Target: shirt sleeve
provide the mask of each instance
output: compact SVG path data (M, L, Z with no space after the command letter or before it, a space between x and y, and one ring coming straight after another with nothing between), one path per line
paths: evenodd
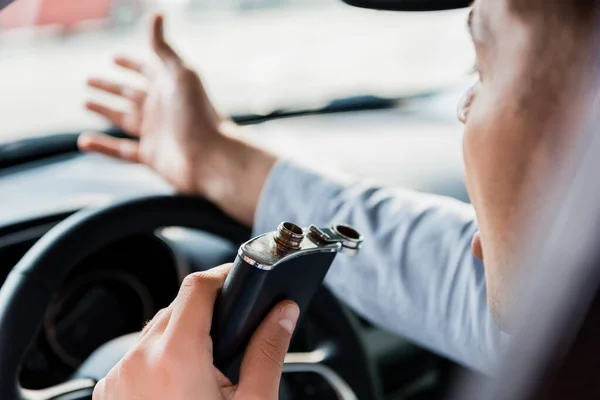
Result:
M259 234L274 230L281 221L290 221L302 226L313 224L326 227L334 223L348 223L364 234L365 241L359 255L352 257L341 255L337 257L326 278L326 284L342 300L363 317L379 327L396 333L468 367L490 373L503 335L492 321L487 304L483 265L471 253L471 240L477 228L473 209L470 205L448 198L402 189L389 189L346 182L322 176L285 161L279 161L272 170L262 192L255 218L254 233Z

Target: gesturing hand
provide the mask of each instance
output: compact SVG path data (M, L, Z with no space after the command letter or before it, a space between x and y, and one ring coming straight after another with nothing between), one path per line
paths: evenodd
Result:
M105 80L94 78L88 81L89 86L129 101L132 107L127 113L103 104L92 102L87 103L87 109L97 113L139 140L120 139L97 133L85 133L80 136L78 144L81 150L100 153L123 160L145 164L154 170L180 193L203 196L217 205L230 216L247 225L252 225L262 188L276 160L275 156L231 135L226 135L225 130L234 127L233 123L218 114L210 101L196 72L189 68L165 40L164 35L163 17L158 15L153 18L151 32L153 49L161 62L155 67L127 58L119 57L114 60L117 65L142 75L148 83L147 91Z
M169 307L159 312L143 331L137 343L95 388L92 400L132 400L136 399L153 400L195 400L199 399L214 400L243 400L250 399L277 400L283 362L299 312L298 308L293 302L283 302L272 311L253 335L242 362L239 385L234 385L213 366L211 337L210 332L213 308L218 291L222 286L231 266L227 265L206 272L189 275L184 281L177 297Z
M179 56L166 41L164 36L163 17L158 15L153 18L151 35L153 48L161 63L155 67L127 58L119 57L114 60L117 65L141 75L148 81L148 91L97 78L90 79L88 83L91 87L117 96L131 102L131 111L124 112L96 102L86 103L88 109L97 113L139 140L118 139L109 136L92 133L85 133L80 136L79 145L81 150L101 153L124 160L146 164L157 172L180 192L192 194L204 194L198 183L202 180L203 169L200 167L222 146L223 136L220 132L223 120L215 110L206 93L196 72L187 67Z

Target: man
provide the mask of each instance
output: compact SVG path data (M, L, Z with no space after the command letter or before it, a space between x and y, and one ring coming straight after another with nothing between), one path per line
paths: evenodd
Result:
M480 78L459 106L459 119L465 124L464 151L467 187L474 207L444 198L407 191L367 187L319 176L240 140L234 125L215 112L198 78L164 40L162 18L156 17L153 27L153 47L162 64L155 70L130 59L118 58L116 64L149 77L148 93L96 78L89 81L90 86L131 100L135 111L124 114L94 102L86 106L141 139L137 142L88 133L80 136L80 149L148 165L181 192L205 196L241 222L253 226L256 233L270 230L282 220L291 220L302 225L343 221L356 226L369 238L361 254L351 261L339 259L325 280L335 293L373 323L388 328L470 367L490 371L504 331L510 331L511 294L519 267L515 261L522 236L542 203L541 192L572 142L560 126L578 119L579 106L589 99L585 86L588 51L600 0L476 0L468 22L476 49ZM246 354L239 387L233 387L212 369L208 332L214 297L227 272L224 266L213 272L189 278L175 302L148 325L138 344L98 387L94 399L165 398L276 398L279 372L298 310L289 303L277 307L257 332Z

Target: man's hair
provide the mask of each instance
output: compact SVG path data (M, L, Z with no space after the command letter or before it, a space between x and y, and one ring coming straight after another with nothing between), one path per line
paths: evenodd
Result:
M532 20L541 24L540 27L548 27L558 22L564 28L577 32L586 31L594 25L599 16L600 0L510 0L510 5L512 10L515 14L528 20Z
M534 42L530 55L532 64L528 71L528 80L521 84L530 86L517 101L519 108L531 116L535 114L540 121L548 120L548 115L556 114L566 104L572 103L577 89L586 86L590 79L588 66L597 36L596 28L600 17L600 0L507 0L512 13L533 28ZM545 102L541 100L540 93L544 93Z

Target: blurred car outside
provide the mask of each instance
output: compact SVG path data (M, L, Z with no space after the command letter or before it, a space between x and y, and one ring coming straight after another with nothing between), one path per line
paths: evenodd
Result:
M41 29L48 28L54 32L65 34L76 31L97 27L102 29L108 26L118 27L130 25L137 21L143 12L143 0L19 0L7 7L0 15L0 31L7 31L36 28Z
M18 35L38 37L43 36L65 36L75 33L93 30L106 30L112 28L122 28L134 25L150 10L168 10L179 9L183 11L210 13L217 11L225 12L242 13L250 12L255 10L318 5L322 0L84 0L17 0L0 13L0 35L18 36Z

